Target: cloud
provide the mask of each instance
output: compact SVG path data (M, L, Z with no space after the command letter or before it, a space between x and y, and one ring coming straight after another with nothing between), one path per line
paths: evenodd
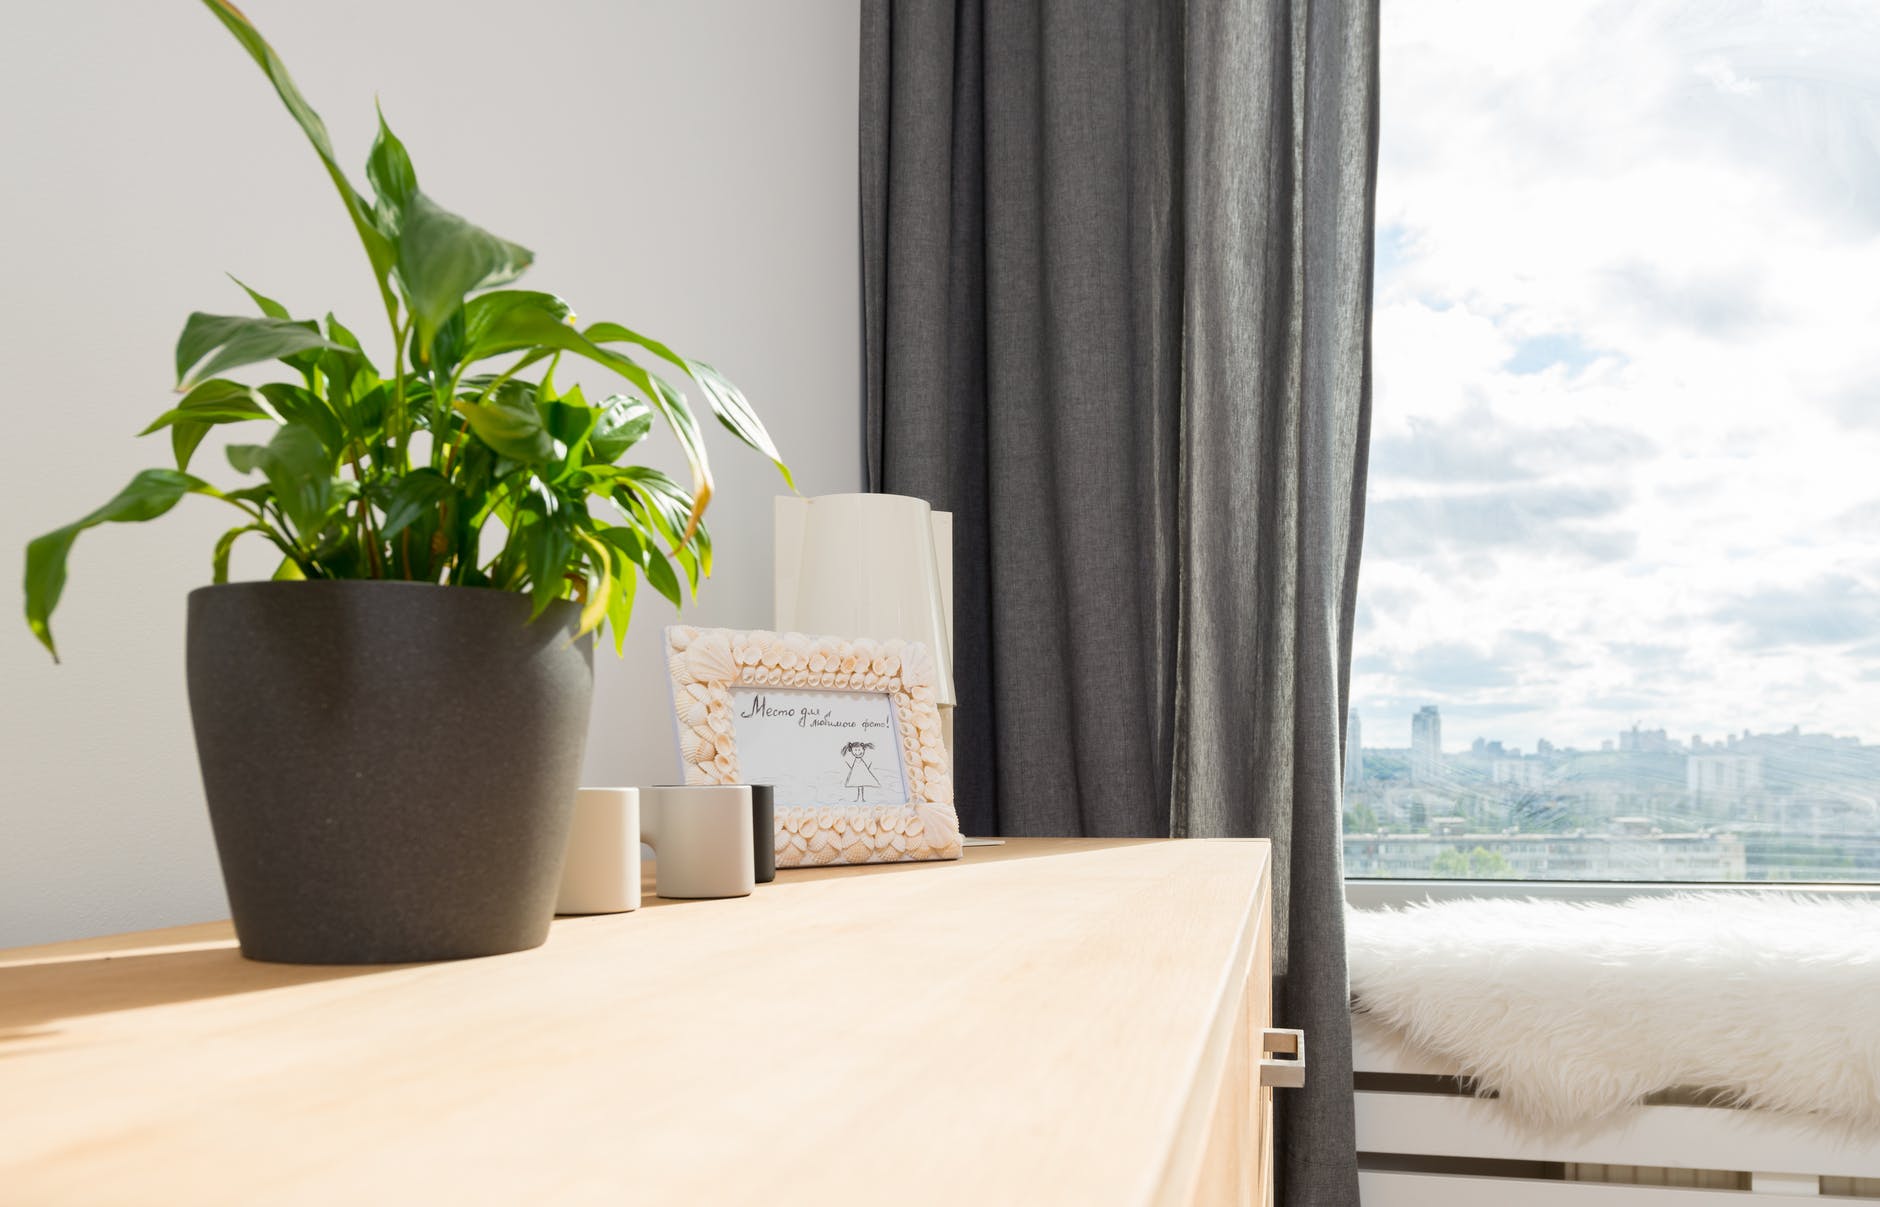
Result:
M1446 420L1408 417L1398 430L1386 431L1373 439L1370 457L1371 478L1384 484L1437 483L1452 485L1530 481L1550 475L1583 475L1589 465L1607 471L1653 455L1659 447L1643 434L1617 425L1582 421L1545 427L1510 422L1485 406L1473 406Z
M1880 738L1880 620L1875 469L1880 459L1880 195L1880 29L1870 0L1798 0L1781 6L1693 5L1676 0L1577 0L1538 6L1494 0L1398 0L1384 7L1373 438L1353 704L1403 721L1416 703L1441 703L1452 746L1475 736L1593 746L1636 720L1682 733L1803 728Z
M1798 588L1766 588L1740 597L1715 611L1715 619L1744 628L1747 641L1756 648L1853 643L1880 634L1880 593L1847 575L1827 575Z
M1736 339L1768 326L1774 317L1766 298L1768 292L1760 274L1752 268L1726 272L1708 268L1673 276L1662 268L1636 261L1605 269L1601 284L1604 299L1615 309L1654 329L1680 329L1718 340Z
M1628 557L1637 539L1631 533L1586 527L1586 522L1611 517L1622 509L1626 497L1617 491L1573 485L1542 485L1495 489L1464 495L1421 495L1370 502L1366 511L1365 555L1389 559L1420 558L1442 554L1516 548L1539 553L1563 553L1598 562Z

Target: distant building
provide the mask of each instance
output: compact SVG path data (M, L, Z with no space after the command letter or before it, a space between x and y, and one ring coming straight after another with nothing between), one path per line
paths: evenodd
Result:
M1491 782L1498 784L1509 784L1524 788L1541 788L1546 780L1547 768L1540 760L1499 759L1493 762L1491 769Z
M1344 790L1348 795L1362 790L1365 780L1362 751L1362 732L1360 715L1353 711L1348 714L1345 753L1344 778Z
M1554 753L1555 749L1554 745L1547 739L1538 739L1536 746L1536 751L1537 755L1543 757L1548 756Z
M1758 755L1719 753L1693 754L1686 759L1686 790L1697 798L1738 798L1763 789L1762 757Z
M1355 878L1428 877L1442 852L1471 853L1478 849L1501 856L1506 865L1496 875L1518 879L1705 881L1745 880L1748 870L1744 844L1737 835L1704 833L1662 834L1589 833L1518 835L1488 832L1472 834L1345 835L1344 864L1346 875Z
M1435 706L1424 706L1412 717L1411 778L1413 783L1433 783L1441 780L1443 775L1440 714Z
M1666 753L1672 748L1666 730L1662 729L1644 731L1635 723L1629 731L1622 731L1619 737L1618 747L1621 752L1644 753Z

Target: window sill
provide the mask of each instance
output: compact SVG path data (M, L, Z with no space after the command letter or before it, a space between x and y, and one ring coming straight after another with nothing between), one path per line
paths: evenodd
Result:
M1845 895L1880 899L1880 884L1860 883L1756 882L1619 882L1434 879L1346 879L1346 903L1357 908L1372 909L1475 897L1560 899L1593 902L1614 902L1640 897L1695 892L1770 892Z

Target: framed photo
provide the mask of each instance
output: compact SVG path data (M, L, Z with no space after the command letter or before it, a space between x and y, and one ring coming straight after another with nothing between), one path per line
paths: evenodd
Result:
M934 659L920 643L674 626L665 631L678 745L687 784L771 784L774 792L776 862L779 867L953 859L962 851L951 774L936 703Z

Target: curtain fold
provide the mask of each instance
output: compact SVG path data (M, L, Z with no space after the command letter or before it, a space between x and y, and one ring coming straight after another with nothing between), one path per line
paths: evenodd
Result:
M955 514L956 793L969 833L1271 837L1275 848L1276 1019L1308 1030L1313 1070L1307 1089L1280 1094L1282 1202L1356 1203L1340 848L1340 770L1369 423L1369 317L1377 97L1377 0L862 0L861 142L867 459L870 489L920 496Z

